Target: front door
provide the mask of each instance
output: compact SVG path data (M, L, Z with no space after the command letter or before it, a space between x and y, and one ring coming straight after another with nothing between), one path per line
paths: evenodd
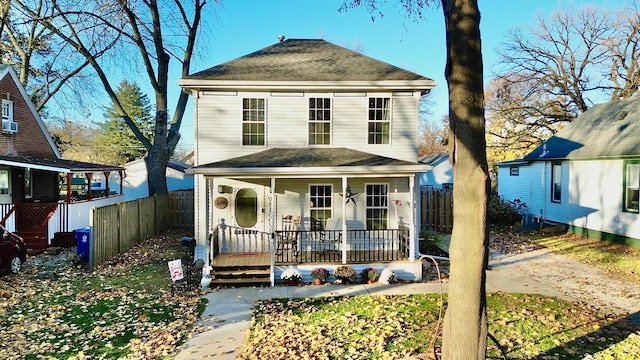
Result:
M264 203L263 199L262 188L257 186L244 186L237 189L234 194L232 210L235 226L254 230L263 231L264 217Z

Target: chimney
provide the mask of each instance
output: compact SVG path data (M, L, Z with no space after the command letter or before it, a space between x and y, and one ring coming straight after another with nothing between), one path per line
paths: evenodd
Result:
M285 40L285 36L283 35L279 35L278 38L280 43L281 43Z

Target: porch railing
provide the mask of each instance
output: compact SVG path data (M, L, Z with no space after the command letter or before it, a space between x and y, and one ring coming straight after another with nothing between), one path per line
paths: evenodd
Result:
M274 234L220 224L217 229L217 241L213 241L212 246L218 246L219 251L223 253L272 252L275 264L292 263L342 263L345 258L347 263L385 262L410 259L409 229L359 230L346 230L346 241L343 241L342 231L338 230L320 231L298 231L295 246L290 245L281 248L276 245L279 237L288 231L277 230ZM215 240L216 236L211 237Z

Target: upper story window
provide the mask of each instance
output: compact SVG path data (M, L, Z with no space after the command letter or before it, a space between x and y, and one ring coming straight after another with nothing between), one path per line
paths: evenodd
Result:
M391 98L369 98L368 125L368 144L390 144L390 139L391 107Z
M2 120L5 121L13 122L13 102L9 100L2 100Z
M624 209L625 211L639 213L640 191L640 161L634 160L636 161L626 161L624 169Z
M331 98L309 98L309 145L329 145L331 137Z
M552 164L552 168L551 191L551 202L561 202L562 176L562 169L561 164Z
M242 145L255 146L265 146L265 124L266 120L265 103L265 99L261 98L244 98L243 101Z

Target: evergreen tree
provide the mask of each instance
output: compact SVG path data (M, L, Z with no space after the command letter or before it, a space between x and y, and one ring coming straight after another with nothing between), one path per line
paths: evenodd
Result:
M103 151L111 154L111 163L119 165L145 157L147 152L145 148L136 137L129 126L126 124L112 103L110 107L106 108L104 115L107 120L101 125L102 133L97 140L97 146ZM143 93L137 84L123 80L116 91L116 94L120 103L143 134L149 139L153 139L154 127L155 119L152 112L153 108L147 95Z

